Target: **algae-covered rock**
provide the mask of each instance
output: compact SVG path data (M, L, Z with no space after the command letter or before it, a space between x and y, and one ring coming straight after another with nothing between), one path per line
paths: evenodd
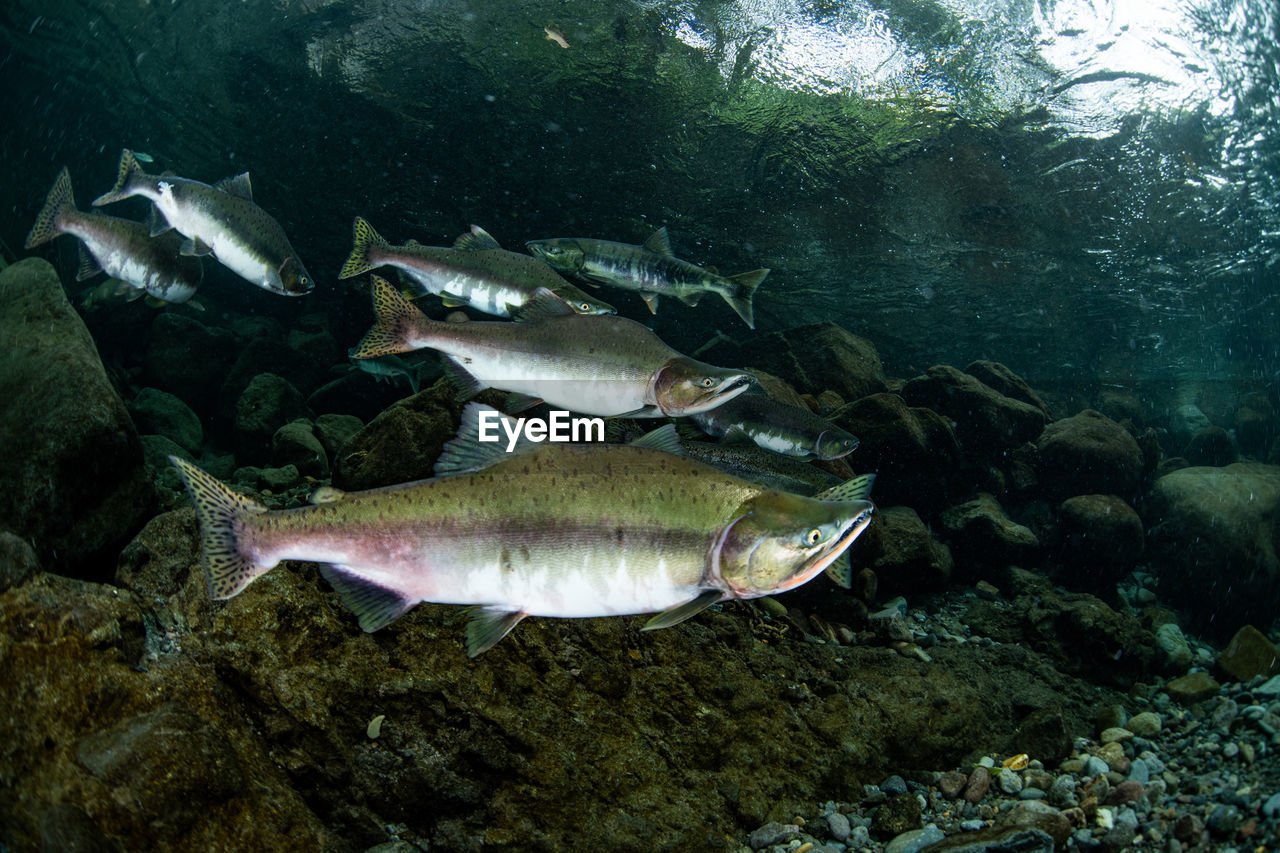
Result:
M1237 682L1248 682L1258 676L1269 676L1280 672L1280 650L1260 631L1252 625L1245 625L1238 630L1217 658L1216 663L1219 670L1228 677Z
M55 270L44 260L28 259L0 271L0 383L0 435L4 435L4 452L0 454L0 526L32 542L46 570L101 576L102 561L121 546L144 523L156 501L137 433L124 405L108 379L90 335L67 300Z
M1010 565L1030 565L1038 563L1041 555L1040 543L1034 532L1010 519L994 496L980 492L975 498L947 509L942 515L942 524L957 553L976 565L1000 568Z
M1107 594L1113 593L1115 584L1132 571L1143 550L1144 532L1141 518L1128 503L1115 495L1080 495L1066 499L1058 508L1058 548L1054 556L1063 568L1061 580L1069 585Z
M442 380L432 388L390 407L343 444L342 451L334 462L334 485L345 490L360 490L432 477L434 464L444 444L456 434L461 417L452 410L457 406L451 387Z
M142 388L130 405L134 420L140 433L162 435L177 444L194 457L200 455L203 442L203 429L199 416L177 396L154 388Z
M1144 468L1144 455L1136 440L1120 425L1094 410L1086 410L1074 416L1053 422L1046 427L1036 442L1039 458L1039 473L1041 484L1049 494L1064 497L1087 494L1113 494L1123 498L1133 495L1140 486Z
M272 437L270 461L276 466L293 465L301 475L320 479L328 477L330 472L329 458L324 447L316 434L313 424L307 420L300 420L286 424L278 429Z
M928 528L912 508L901 506L878 507L868 530L852 544L849 552L853 565L867 567L875 571L880 593L888 598L901 594L909 594L944 588L951 576L953 561L949 548L933 538Z
M925 376L913 378L904 385L900 394L909 405L925 407L951 418L956 424L957 437L965 451L981 458L1017 447L1037 437L1048 422L1044 409L1028 402L1005 395L975 377L945 365L930 367ZM1006 369L1004 385L1012 390L1026 386ZM988 376L995 373L994 368L988 368ZM1026 393L1034 396L1027 387Z
M237 461L241 464L263 464L270 459L273 436L280 427L297 419L313 417L302 396L288 381L272 373L265 373L254 377L236 402L235 429L235 444Z
M1174 603L1185 607L1191 626L1224 638L1246 623L1269 624L1280 610L1280 571L1275 530L1280 523L1280 467L1251 463L1237 463L1224 467L1191 467L1174 471L1156 481L1143 508L1153 566L1158 567L1161 593Z

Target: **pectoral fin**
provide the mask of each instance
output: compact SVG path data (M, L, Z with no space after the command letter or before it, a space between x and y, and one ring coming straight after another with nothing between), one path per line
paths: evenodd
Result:
M651 312L651 313L656 315L659 302L659 295L651 292L641 292L640 295Z
M718 590L706 590L693 599L675 607L667 609L649 619L641 629L646 631L656 630L673 626L690 618L723 598L723 593Z
M79 266L76 278L77 281L82 281L95 275L102 271L102 267L84 245L80 245Z
M495 645L521 621L527 614L521 611L512 611L490 606L473 609L465 631L468 656L474 658Z
M457 401L463 401L468 400L487 386L480 380L455 361L452 357L446 355L441 360L442 370L446 378L457 390Z

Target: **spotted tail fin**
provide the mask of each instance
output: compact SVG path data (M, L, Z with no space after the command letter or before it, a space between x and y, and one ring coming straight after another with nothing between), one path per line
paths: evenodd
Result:
M169 460L178 470L195 507L201 531L203 562L210 598L225 599L235 596L257 577L273 567L257 565L244 555L239 540L241 523L246 516L268 512L267 508L259 502L238 494L221 482L194 465L176 456L170 456Z
M62 232L62 217L68 212L74 212L76 208L68 169L64 167L58 175L34 224L26 240L25 248L30 249L47 242Z
M122 153L119 165L117 181L115 185L111 190L94 200L93 206L100 206L125 199L134 195L138 186L146 182L150 178L143 170L133 153L126 148Z
M356 216L353 223L353 247L339 274L340 279L351 278L370 271L381 265L370 258L369 248L388 248L389 244L364 218Z
M434 322L427 318L407 299L385 280L375 274L371 279L375 324L349 353L351 358L372 358L417 350L424 346L414 342L419 328Z

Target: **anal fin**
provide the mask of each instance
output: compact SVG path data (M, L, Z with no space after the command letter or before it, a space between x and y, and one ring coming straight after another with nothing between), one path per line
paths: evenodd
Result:
M360 627L366 632L372 633L393 622L414 606L417 602L397 592L367 580L339 566L321 563L320 572L338 594L344 605L357 615Z
M457 399L462 402L468 400L487 386L453 359L447 355L442 358L442 369L445 376L458 390Z

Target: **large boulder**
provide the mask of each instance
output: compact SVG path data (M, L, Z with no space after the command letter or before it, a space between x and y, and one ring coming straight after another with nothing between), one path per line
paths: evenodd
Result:
M7 438L0 460L0 526L33 542L42 564L51 570L93 577L110 577L109 558L147 519L156 500L137 433L124 405L109 381L90 335L69 303L54 268L41 259L28 259L0 271L0 401L0 430Z
M878 474L875 490L876 502L888 505L900 504L912 507L928 518L947 505L959 466L960 448L950 421L931 409L910 406L897 394L881 393L864 397L842 408L831 416L831 420L859 437L860 445L854 457L859 470Z
M1128 503L1113 495L1079 495L1067 499L1059 507L1057 516L1059 547L1054 556L1063 568L1058 580L1067 585L1102 594L1115 594L1115 584L1133 569L1143 550L1144 530L1140 517Z
M946 365L930 367L925 376L913 378L904 385L900 394L909 405L929 408L955 421L957 437L965 451L985 457L1018 447L1040 435L1048 421L1044 408L1007 395L973 376ZM986 361L984 374L1011 391L1037 399L1024 382L1002 366Z
M1119 424L1094 410L1085 410L1074 416L1053 422L1046 427L1036 442L1039 462L1038 471L1041 486L1051 495L1062 498L1086 494L1111 494L1126 498L1135 494L1141 485L1145 464L1145 456L1137 441Z
M886 390L883 366L874 344L831 322L823 322L771 333L742 345L721 339L698 356L717 364L742 364L790 379L797 389L815 395L825 390L832 390L848 401Z
M887 599L899 595L914 596L924 591L944 589L950 578L954 564L949 548L933 538L928 527L912 508L904 506L878 507L868 531L853 543L849 551L854 566L870 568L877 574L879 597Z
M206 326L197 320L177 313L163 313L156 317L151 328L151 335L145 358L145 381L156 388L176 395L197 412L206 416L214 413L218 406L218 393L237 354L237 338L233 333L221 328Z
M1143 508L1152 566L1159 570L1161 594L1185 607L1192 626L1224 639L1244 624L1270 625L1280 611L1280 560L1277 556L1276 530L1280 529L1280 467L1244 461L1223 467L1190 467L1171 472L1156 481Z
M253 378L241 395L236 405L235 430L235 448L237 460L243 465L261 465L270 458L273 438L278 429L286 424L301 418L310 419L314 417L301 394L286 379L271 373L263 373Z

